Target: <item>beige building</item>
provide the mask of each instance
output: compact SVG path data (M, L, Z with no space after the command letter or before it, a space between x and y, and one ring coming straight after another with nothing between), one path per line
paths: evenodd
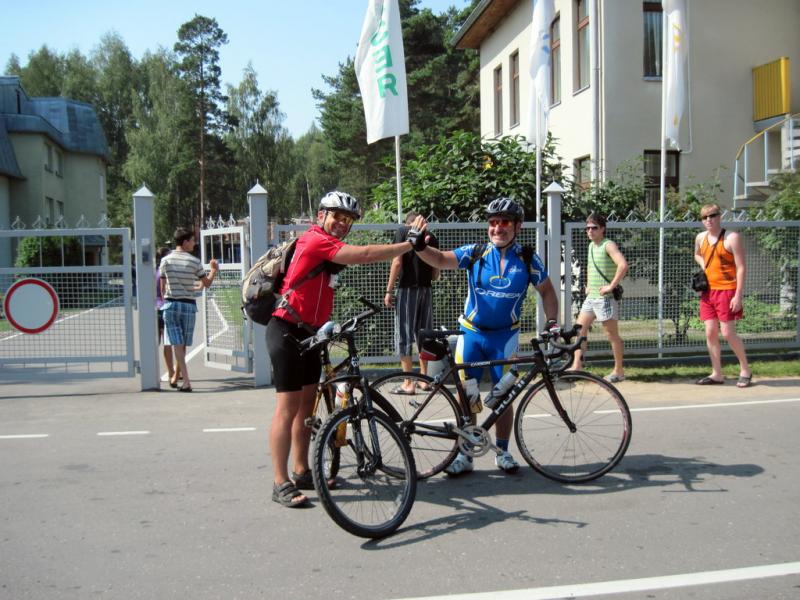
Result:
M95 227L106 212L106 172L108 156L107 143L96 113L91 105L63 98L30 98L22 87L17 77L0 77L0 229L9 229L18 218L29 229L38 223L42 227L76 227L83 217L84 226ZM10 247L6 239L0 246L0 267L9 264Z
M552 97L548 128L557 141L557 151L580 182L596 177L607 179L621 163L643 156L645 173L651 177L647 197L650 208L657 208L661 137L662 53L661 45L662 3L637 0L555 0L555 18L551 27ZM734 165L738 150L761 130L800 110L800 2L796 0L686 0L688 37L688 95L680 132L680 146L669 153L667 182L680 188L711 179L719 167L724 193L720 200L726 206L734 206ZM532 0L482 0L456 35L456 46L480 50L481 134L487 138L527 133L531 116L529 108L532 86L529 71ZM781 161L765 164L765 157L777 151L769 145L779 142L791 119L771 129L774 139L760 149L752 141L747 184L766 179L765 169L773 172ZM766 64L767 78L757 79L753 69ZM737 176L743 185L744 167L740 162ZM800 136L800 121L794 121L794 128ZM739 188L740 201L749 194Z

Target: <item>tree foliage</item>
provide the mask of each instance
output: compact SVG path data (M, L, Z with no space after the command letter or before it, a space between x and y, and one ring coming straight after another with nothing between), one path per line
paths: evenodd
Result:
M197 119L195 127L197 132L195 137L198 141L196 153L199 163L199 207L197 224L201 224L209 207L206 192L206 173L217 175L222 174L221 162L225 154L225 149L218 136L228 128L228 117L223 107L227 99L221 92L221 68L219 64L219 48L228 42L228 38L215 19L196 14L193 19L181 25L178 31L178 40L174 46L174 51L180 59L178 66L182 78L186 83L193 100L193 105ZM206 140L208 136L213 136L207 149ZM216 177L212 177L210 181L221 181Z
M536 214L536 156L520 136L507 136L497 140L486 140L471 132L458 131L436 144L418 146L414 157L405 161L402 174L403 204L404 210L414 210L426 215L433 213L443 218L453 214L465 220L476 214L480 214L490 200L500 196L510 196L522 203L530 217ZM561 166L556 156L551 138L542 152L542 188L560 178ZM392 207L396 205L395 180L393 178L375 187L374 198L384 209L394 212Z

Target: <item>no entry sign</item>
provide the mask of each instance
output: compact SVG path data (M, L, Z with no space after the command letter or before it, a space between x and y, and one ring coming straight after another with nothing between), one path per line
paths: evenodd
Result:
M19 331L29 334L41 333L50 327L57 317L59 309L59 300L57 294L50 284L42 280L34 278L25 278L16 282L8 289L4 301L4 312L9 324Z

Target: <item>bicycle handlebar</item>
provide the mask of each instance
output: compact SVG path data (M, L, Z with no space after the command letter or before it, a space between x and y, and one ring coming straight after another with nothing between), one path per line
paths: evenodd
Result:
M359 301L367 307L366 310L352 317L343 323L340 324L329 321L324 324L311 336L301 341L291 334L287 333L285 337L290 338L303 354L322 344L330 342L340 338L342 333L349 334L356 330L360 323L365 319L373 315L378 313L381 309L364 297L359 297Z

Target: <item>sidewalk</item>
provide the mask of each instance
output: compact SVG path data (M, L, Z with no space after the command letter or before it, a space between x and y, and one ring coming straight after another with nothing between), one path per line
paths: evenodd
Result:
M94 379L25 381L0 379L0 399L15 398L86 396L130 396L131 402L146 397L163 401L180 397L184 400L213 398L217 394L224 393L227 398L234 397L239 401L246 401L251 397L272 404L275 400L275 391L273 387L254 388L252 376L244 373L237 373L206 367L199 357L189 363L194 393L184 394L170 388L167 382L161 382L161 390L141 392L139 378L110 378ZM663 380L654 382L624 381L616 385L631 407L651 403L690 404L699 403L744 401L766 399L800 397L800 377L772 378L760 378L756 375L750 388L738 389L734 378L727 378L725 385L713 386L699 386L689 379ZM386 371L366 366L365 370L371 379ZM482 390L488 390L487 385L482 385Z

